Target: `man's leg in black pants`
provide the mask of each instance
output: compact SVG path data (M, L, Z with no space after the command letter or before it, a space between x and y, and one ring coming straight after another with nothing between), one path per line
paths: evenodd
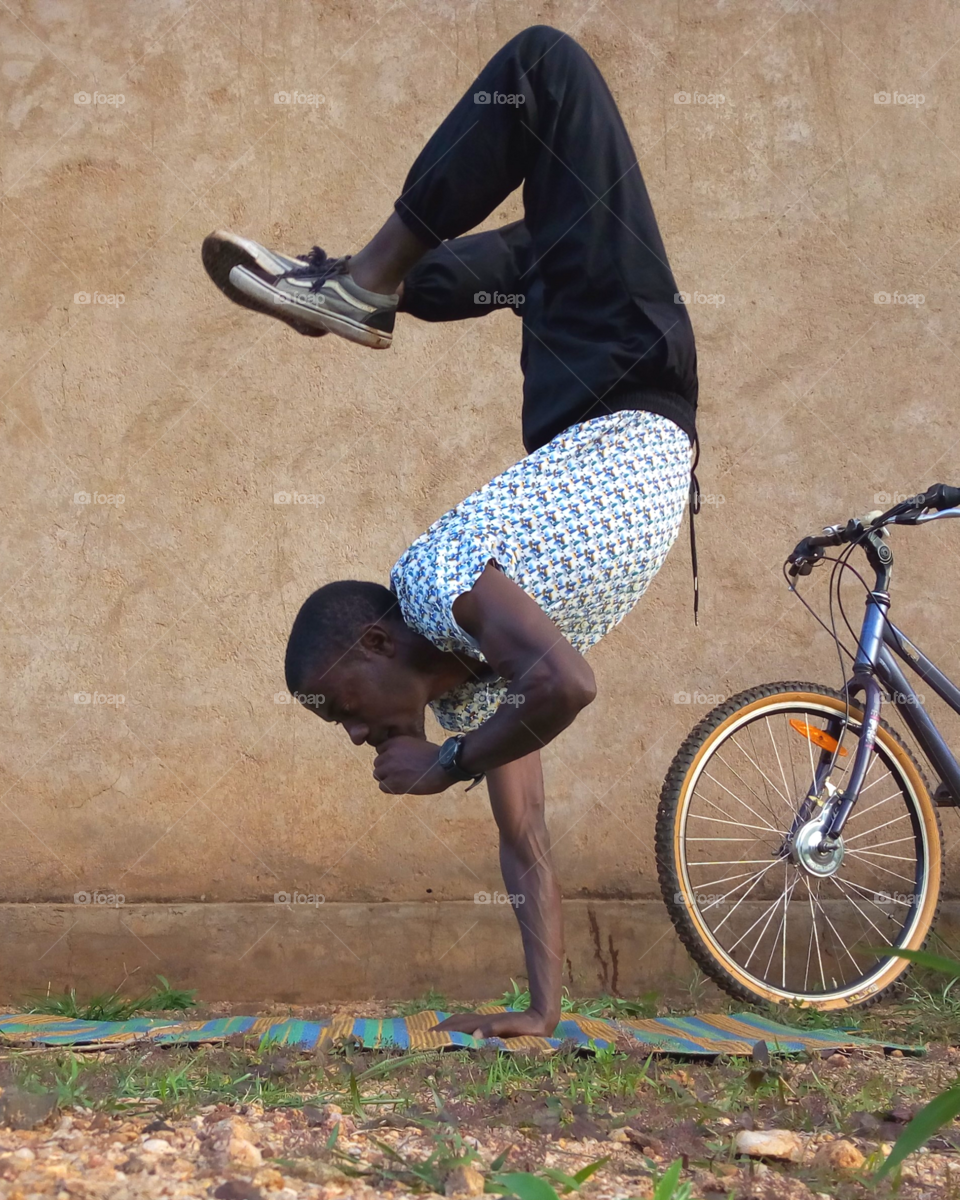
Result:
M574 40L552 28L536 25L513 38L490 61L430 139L411 168L394 213L372 241L351 259L351 274L365 289L394 290L426 248L454 239L484 220L513 189L523 186L524 226L530 238L530 262L542 282L542 304L525 313L524 443L531 451L574 422L623 407L650 407L621 401L626 393L646 389L696 402L696 356L687 312L675 299L677 290L635 155L618 109L596 65Z
M498 229L464 236L442 243L425 254L406 274L401 285L399 310L427 322L454 321L478 317L500 308L510 308L520 316L527 317L527 290L536 285L537 273L529 270L531 246L529 234L521 220Z

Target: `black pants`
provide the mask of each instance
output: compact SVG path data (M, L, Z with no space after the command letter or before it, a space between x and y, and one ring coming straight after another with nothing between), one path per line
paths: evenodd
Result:
M691 325L671 272L636 157L618 109L596 65L580 45L557 29L538 25L521 32L496 53L430 139L412 166L395 209L410 230L433 247L405 278L401 309L427 321L460 320L507 306L523 318L523 442L530 453L576 422L623 409L645 409L670 417L694 439L697 392L696 353ZM497 230L461 237L479 223L522 183L525 219Z

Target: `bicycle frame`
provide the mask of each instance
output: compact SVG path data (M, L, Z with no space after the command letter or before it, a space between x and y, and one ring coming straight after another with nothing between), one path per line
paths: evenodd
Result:
M875 746L880 713L886 689L943 784L947 786L955 806L960 804L960 765L894 657L899 658L960 716L960 689L887 618L891 597L886 589L893 557L888 547L875 541L870 559L877 572L876 586L867 596L865 613L851 678L844 685L848 700L863 691L863 725L846 788L833 796L833 814L825 835L829 840L839 837L860 793ZM822 750L812 789L797 818L805 820L833 767L837 751ZM828 732L839 740L843 722L840 717L828 722ZM960 516L959 509L950 509L933 517Z

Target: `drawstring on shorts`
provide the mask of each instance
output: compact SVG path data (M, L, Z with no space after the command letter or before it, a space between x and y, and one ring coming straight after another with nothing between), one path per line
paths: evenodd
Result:
M691 468L691 477L689 493L690 509L690 525L691 555L694 589L694 615L695 625L698 625L699 592L697 555L694 518L700 511L701 499L699 485L696 474L696 469L700 455L700 450L698 434L694 432L693 444L695 451L694 461Z

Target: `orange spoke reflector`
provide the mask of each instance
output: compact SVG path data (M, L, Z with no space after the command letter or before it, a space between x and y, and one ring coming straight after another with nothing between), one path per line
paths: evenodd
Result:
M805 722L791 718L788 722L795 730L826 751L833 752L837 750L838 744L836 739L822 730L811 727ZM848 756L848 752L845 748L839 747L839 757Z

